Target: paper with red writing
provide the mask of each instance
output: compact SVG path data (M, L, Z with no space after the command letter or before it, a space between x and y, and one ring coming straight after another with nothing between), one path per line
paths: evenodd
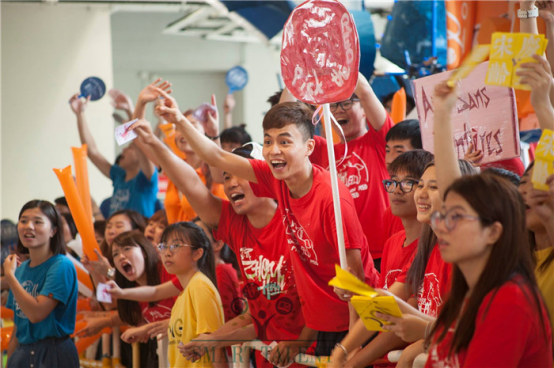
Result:
M458 82L458 100L452 112L453 140L459 159L463 158L471 142L477 150L482 150L484 155L481 164L514 158L520 156L519 133L514 91L510 88L486 85L485 80L488 66L488 62L481 64L466 78ZM414 96L416 100L416 106L419 117L423 144L423 148L434 153L433 134L433 125L434 117L433 98L435 86L449 79L452 71L450 71L414 80Z
M536 149L535 152L535 160L532 177L532 182L535 189L548 191L550 187L546 184L546 180L554 171L553 164L554 166L554 131L547 129L545 129L542 134Z
M319 104L339 102L350 98L356 87L359 67L359 45L358 34L352 17L347 10L340 2L333 0L310 0L296 7L291 14L284 27L283 33L281 57L281 71L286 88L298 99L309 104Z

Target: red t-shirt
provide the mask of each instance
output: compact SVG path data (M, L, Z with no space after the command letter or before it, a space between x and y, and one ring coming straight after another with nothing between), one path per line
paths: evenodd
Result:
M385 245L381 262L381 275L379 283L379 288L387 289L394 283L404 268L409 266L417 249L418 239L417 239L405 247L403 247L406 238L405 231L402 230L388 239Z
M541 301L542 317L542 324L529 286L523 283L522 277L518 276L505 283L496 291L492 291L487 294L479 308L475 323L475 331L473 337L466 350L460 352L449 357L448 353L454 336L455 327L450 327L444 339L438 345L432 344L425 368L484 367L553 367L551 328L546 309Z
M144 320L148 323L151 323L171 318L171 311L177 297L173 297L156 302L152 307L149 302L139 302L140 309L141 309ZM166 268L160 265L159 267L160 277L160 284L170 281L180 290L183 290L182 286L177 278L167 273Z
M521 177L524 174L525 168L521 158L515 156L515 158L504 160L489 163L481 165L481 170L485 170L492 167L502 168L517 174Z
M451 265L443 261L440 252L439 247L435 244L425 269L425 276L422 285L419 290L417 298L418 302L418 309L423 313L435 317L437 316L443 303L443 299L446 295L450 288ZM415 252L407 267L405 267L395 281L406 283L407 273L415 256Z
M383 227L385 235L387 240L395 234L399 232L404 230L404 228L401 220L399 217L392 214L390 206L387 207L383 216Z
M381 258L384 244L388 237L383 226L383 215L389 203L387 194L381 181L389 177L385 162L385 137L387 133L394 124L391 118L387 115L386 121L379 131L375 130L368 121L368 132L362 136L348 142L346 159L336 168L338 176L351 193L359 219L368 242L370 252L373 258ZM325 139L318 136L314 138L316 142L316 149L310 158L313 163L328 169L329 165ZM335 149L335 158L338 162L342 159L345 149L343 144L336 144Z
M248 301L248 305L242 300L236 300L231 307L241 314L241 308L248 308L248 312L253 318L258 338L266 343L297 339L305 324L300 305L300 301L294 276L284 229L280 214L276 212L270 223L264 227L259 229L252 227L246 215L237 215L228 201L222 199L222 210L217 231L213 232L216 239L224 241L234 251L237 256L245 285L243 289L243 295Z
M338 332L348 329L349 317L347 304L339 299L327 283L335 276L335 265L340 263L339 259L331 185L330 173L313 164L313 186L306 195L298 199L292 198L284 181L275 179L267 163L259 160L249 160L257 177L258 185L251 186L257 196L277 198L291 252L291 258L302 304L303 313L308 327L318 331ZM367 242L356 213L352 199L346 187L339 181L339 188L345 245L345 249L360 249L367 283L373 286L377 284L379 276L373 265L373 260L368 251Z
M227 322L241 314L241 312L232 307L232 302L243 297L240 288L237 273L232 264L224 264L216 265L216 277L218 289L222 301L225 318L225 322Z

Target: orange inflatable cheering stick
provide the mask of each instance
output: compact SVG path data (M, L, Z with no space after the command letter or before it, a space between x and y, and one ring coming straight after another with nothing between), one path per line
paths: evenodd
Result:
M93 224L86 215L85 210L82 203L81 203L77 189L71 173L71 165L63 169L53 169L59 180L63 190L72 215L83 243L83 252L87 255L90 260L97 260L97 256L94 251L96 249L100 254L100 250L94 234Z
M87 145L83 144L80 148L78 147L72 147L73 158L74 158L76 182L77 184L77 189L89 223L93 223L91 199L89 183L87 161Z

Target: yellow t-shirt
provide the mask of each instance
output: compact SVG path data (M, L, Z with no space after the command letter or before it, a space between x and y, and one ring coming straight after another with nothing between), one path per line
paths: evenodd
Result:
M539 288L545 302L550 317L551 327L554 334L554 261L552 261L548 267L543 271L539 273L539 268L553 250L552 248L547 248L545 249L535 251L535 255L537 260L537 266L535 270L535 274ZM553 340L553 350L554 348L554 338Z
M178 348L179 342L186 344L201 334L214 332L222 326L224 322L224 314L219 293L213 283L201 272L197 272L193 276L186 288L179 296L174 305L172 311L168 331L168 357L169 363L171 368L192 367L214 367L206 353L199 361L193 363L184 358Z

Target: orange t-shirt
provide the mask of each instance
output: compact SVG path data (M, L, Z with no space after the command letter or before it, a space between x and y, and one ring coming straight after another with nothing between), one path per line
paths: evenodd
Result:
M185 196L179 192L176 186L168 179L168 185L164 203L169 224L185 221L192 221L197 215ZM212 185L211 192L216 196L223 199L227 199L223 189L223 184L213 183ZM202 182L205 184L206 180L201 168L196 170L196 171Z

